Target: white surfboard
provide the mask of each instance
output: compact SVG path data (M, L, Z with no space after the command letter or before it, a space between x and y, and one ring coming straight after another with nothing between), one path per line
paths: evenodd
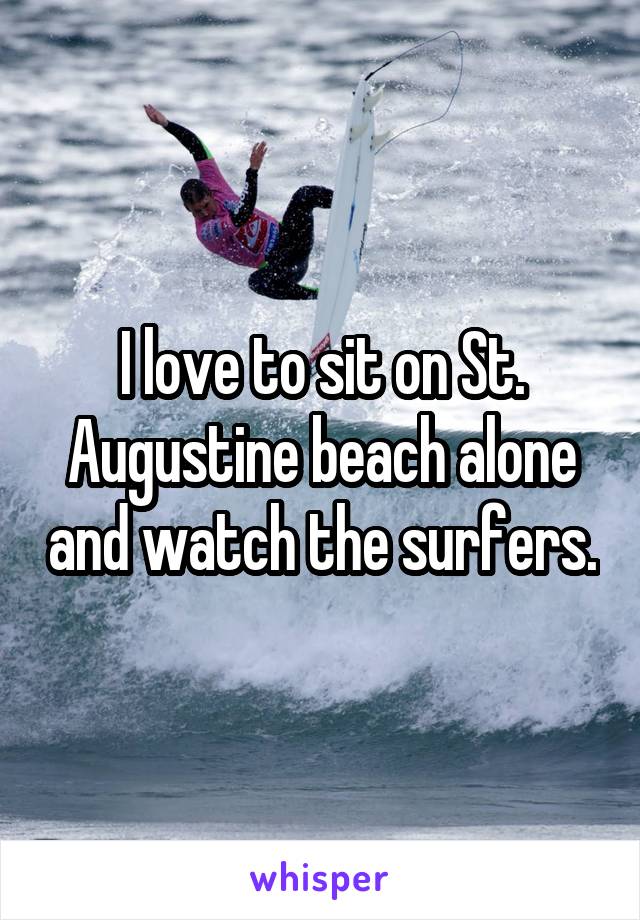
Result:
M357 285L366 232L371 200L375 151L385 142L389 135L376 136L373 109L382 96L383 87L374 87L363 76L357 85L341 151L329 220L326 246L322 266L310 357L312 372L317 359L322 352L337 345L347 312Z

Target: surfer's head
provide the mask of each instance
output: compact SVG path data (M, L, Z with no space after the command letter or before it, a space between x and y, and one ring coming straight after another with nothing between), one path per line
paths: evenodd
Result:
M185 182L181 188L180 193L185 208L197 218L201 220L207 220L215 216L217 212L217 206L209 188L205 183L198 179L190 179Z

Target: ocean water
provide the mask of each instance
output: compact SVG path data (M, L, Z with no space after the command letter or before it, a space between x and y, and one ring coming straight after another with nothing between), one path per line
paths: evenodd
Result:
M4 3L1 59L5 144L0 165L2 256L0 273L0 835L5 836L629 836L640 826L640 582L637 563L640 468L640 258L639 13L632 2L368 3L190 3L47 3L24 0ZM230 406L207 402L123 403L116 400L116 328L157 321L163 346L246 350L249 333L265 332L274 347L308 349L313 318L309 304L269 302L248 292L243 271L215 260L198 246L176 193L193 166L173 139L145 119L141 104L151 102L203 136L232 180L240 183L252 140L264 136L271 150L260 175L260 205L279 215L298 184L331 183L351 90L363 69L450 27L466 40L462 88L445 120L404 136L379 155L362 282L347 320L347 332L368 332L387 360L407 346L454 350L461 329L476 324L502 334L532 392L528 402L501 405L505 429L577 437L585 459L582 480L572 490L511 490L507 495L515 523L578 524L589 529L602 571L598 578L479 576L350 578L147 578L139 561L131 579L53 578L44 567L45 536L54 524L109 523L117 493L63 487L74 415L94 413L103 435L197 435L208 420L250 420L253 431L304 439L306 413L320 402L260 404L246 392ZM472 523L486 491L342 490L317 495L304 484L285 494L290 523L337 497L351 498L353 522L398 530L410 523ZM392 70L380 120L396 130L441 113L457 78L457 45L448 38ZM234 522L261 523L267 491L170 490L135 523L206 523L215 507L230 508ZM401 436L412 431L419 406L387 396L376 403L341 403L329 409L335 436ZM456 399L435 407L439 430L452 443L481 427L482 406ZM318 276L327 215L320 215L311 276Z

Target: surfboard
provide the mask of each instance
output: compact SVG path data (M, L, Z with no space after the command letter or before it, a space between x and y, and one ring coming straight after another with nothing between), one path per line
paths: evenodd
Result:
M357 85L347 123L339 161L324 253L309 361L313 372L318 358L322 352L336 346L357 284L365 242L371 201L375 152L388 138L390 133L375 135L374 108L382 96L384 86L375 87L363 76Z

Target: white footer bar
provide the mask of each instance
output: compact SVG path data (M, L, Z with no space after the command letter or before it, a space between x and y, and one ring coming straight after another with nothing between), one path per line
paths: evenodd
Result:
M630 841L231 841L9 841L0 843L0 920L200 920L248 918L387 918L413 920L425 918L513 920L638 920L640 916L640 842Z

